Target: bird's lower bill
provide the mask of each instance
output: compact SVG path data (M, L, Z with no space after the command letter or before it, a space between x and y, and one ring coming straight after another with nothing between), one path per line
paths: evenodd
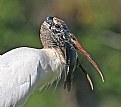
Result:
M90 55L79 42L74 36L74 39L72 38L71 37L71 41L75 47L81 54L85 56L88 61L96 68L101 77L103 82L104 82L104 78L102 73L100 69L96 63L90 56Z

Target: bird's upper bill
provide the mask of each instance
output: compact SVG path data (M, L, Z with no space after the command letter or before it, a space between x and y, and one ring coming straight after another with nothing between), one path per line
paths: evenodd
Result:
M104 80L103 76L101 72L101 71L96 63L92 60L90 56L84 48L79 42L75 36L70 32L65 22L62 20L58 18L54 17L47 17L43 24L42 23L41 29L41 33L44 32L44 34L42 34L40 35L42 36L41 39L43 43L44 46L45 45L48 43L48 45L49 43L51 48L51 46L56 47L56 46L59 47L64 47L66 43L67 42L71 43L73 47L86 57L91 64L96 68L100 75L102 79L103 82ZM48 37L45 37L46 39L46 44L45 43L45 42L43 42L42 37L43 39L43 35L45 35ZM47 39L51 40L50 44L48 41L47 43ZM48 34L47 33L45 34L45 30L47 30Z

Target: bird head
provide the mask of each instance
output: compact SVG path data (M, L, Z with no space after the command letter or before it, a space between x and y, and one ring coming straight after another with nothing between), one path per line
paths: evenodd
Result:
M71 82L71 80L73 76L73 74L77 66L78 62L78 57L77 50L83 55L84 55L87 60L96 68L100 75L102 79L103 82L104 80L103 76L101 72L101 71L96 63L90 56L86 50L84 48L79 42L75 36L71 33L66 24L64 21L56 17L47 17L46 19L41 26L40 32L40 36L42 43L45 49L46 48L58 48L62 50L65 56L66 62L66 74L65 87L67 87L69 91L70 90ZM82 68L82 69L86 75L89 82L93 90L93 86L90 78L86 72L82 67L80 64L80 68Z
M54 17L47 17L46 19L41 26L40 33L41 35L40 36L42 43L45 48L56 48L65 47L65 40L66 42L69 38L68 34L66 34L70 31L69 30L66 25L65 22L58 18Z

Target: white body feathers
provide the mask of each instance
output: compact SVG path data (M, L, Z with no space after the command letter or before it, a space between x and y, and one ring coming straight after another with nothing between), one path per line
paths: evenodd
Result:
M60 77L63 70L63 63L59 56L59 54L54 50L56 49L37 49L31 48L24 47L20 48L14 49L0 56L0 107L22 107L25 103L29 97L36 88L42 88L49 83L54 81L55 80L59 77Z

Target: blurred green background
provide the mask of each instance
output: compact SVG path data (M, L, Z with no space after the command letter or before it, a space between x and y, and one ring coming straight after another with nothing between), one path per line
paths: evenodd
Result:
M79 68L77 70L74 79L71 92L66 92L68 91L63 89L63 81L60 82L58 87L54 92L54 85L49 89L44 92L35 92L29 99L25 107L121 107L121 11L121 0L0 0L0 55L14 48L24 46L32 47L37 48L42 48L39 37L39 30L40 26L44 19L48 16L56 16L64 20L67 24L69 28L76 36L86 49L97 62L102 70L104 74L105 78L105 82L103 84L97 72L91 64L87 61L80 55L80 59L83 64L87 70L89 74L90 74L94 84L94 91L91 90L87 81L84 75Z

